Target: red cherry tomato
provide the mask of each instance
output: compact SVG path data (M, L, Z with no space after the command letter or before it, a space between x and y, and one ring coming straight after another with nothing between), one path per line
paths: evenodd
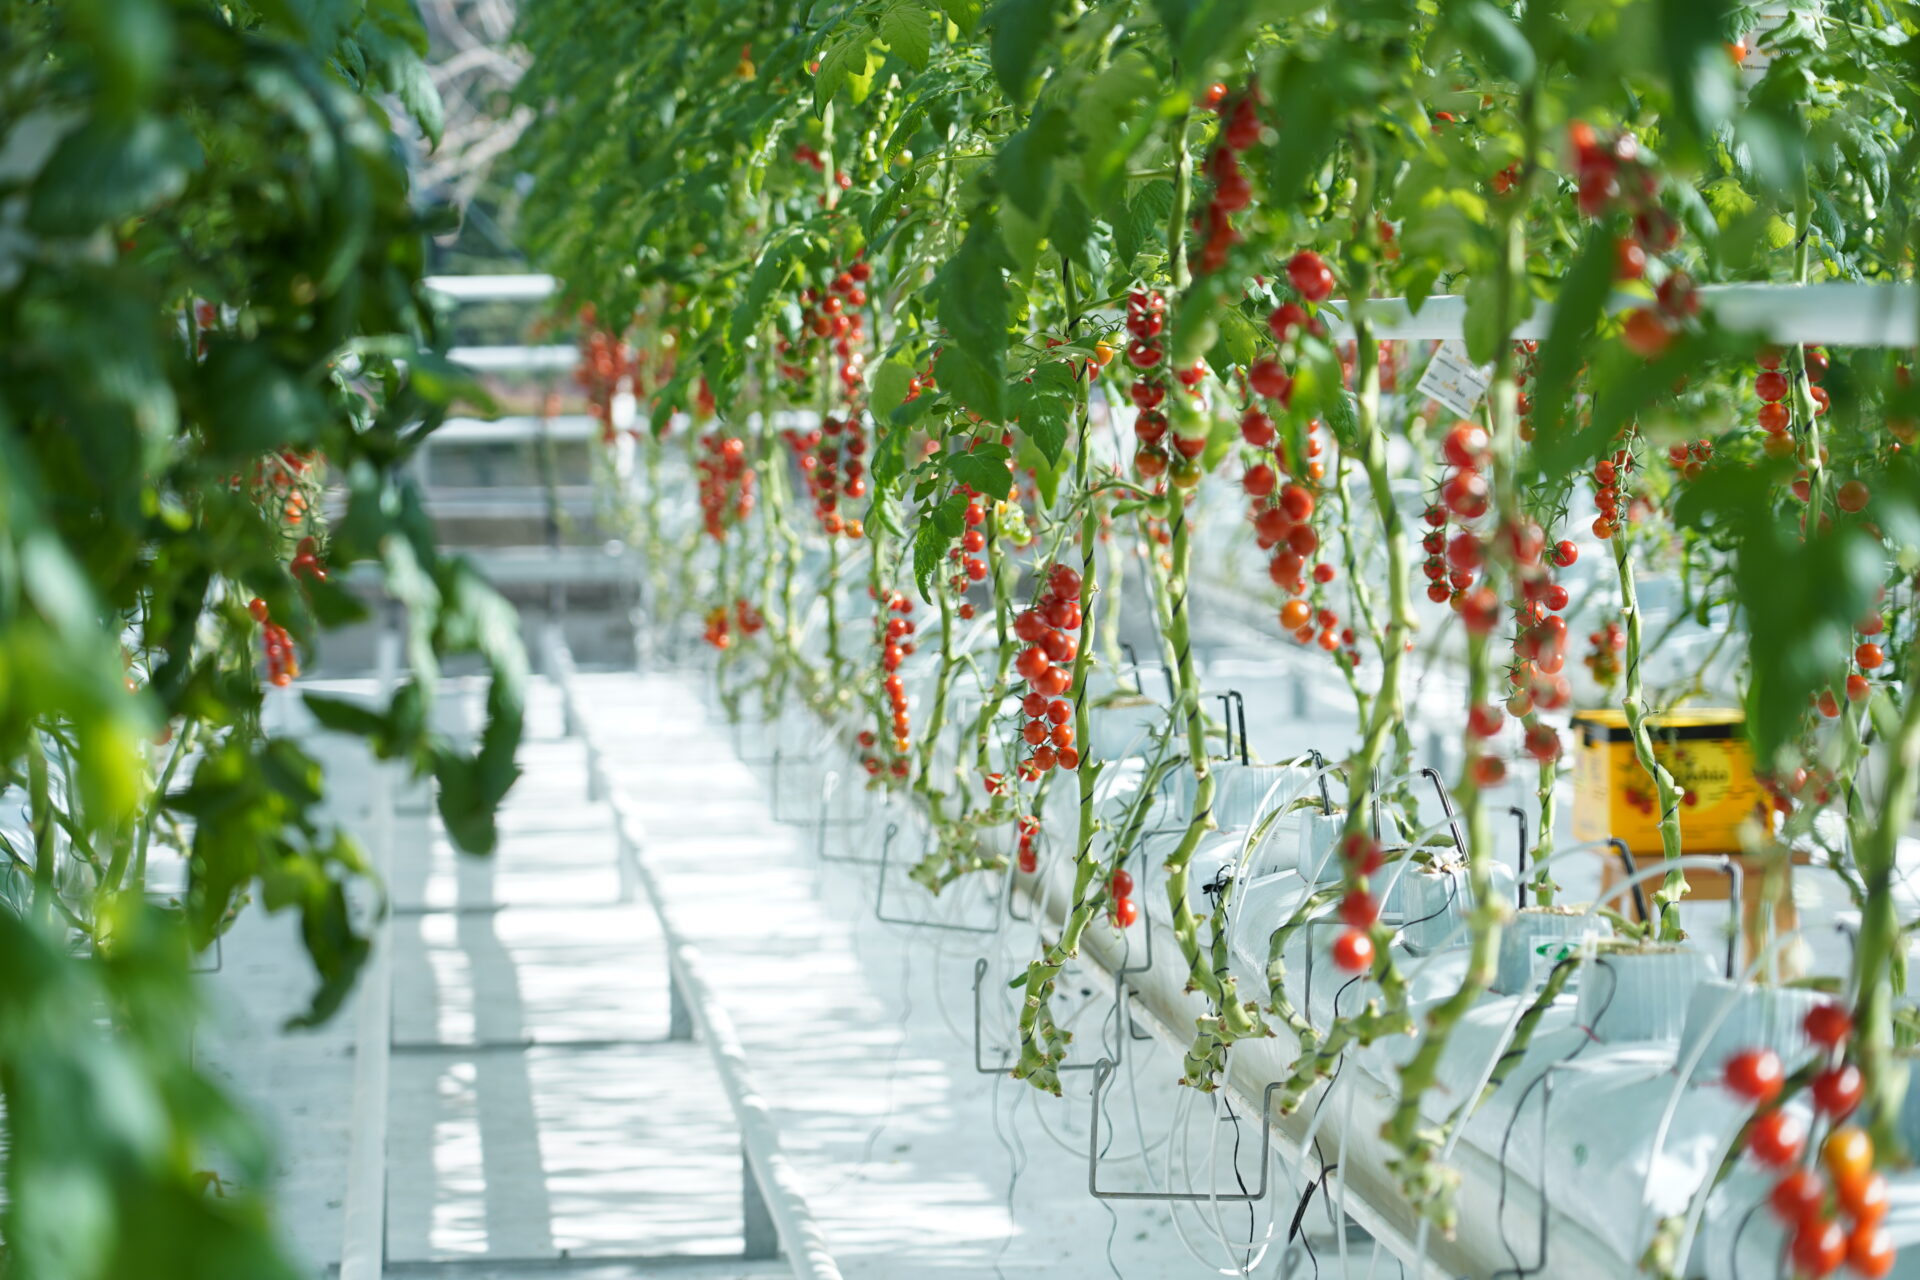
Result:
M1805 1124L1791 1113L1775 1110L1759 1116L1753 1123L1748 1135L1748 1150L1760 1164L1775 1167L1784 1167L1793 1163L1804 1148L1807 1134Z
M1821 1113L1834 1118L1844 1117L1858 1107L1864 1092L1864 1079L1859 1069L1851 1064L1844 1063L1818 1073L1812 1082L1811 1090L1815 1106Z
M1112 874L1109 882L1111 894L1117 899L1130 897L1133 891L1135 882L1133 876L1123 869L1117 869Z
M1358 929L1348 929L1337 938L1332 949L1332 957L1336 966L1343 970L1354 973L1365 972L1371 968L1374 958L1374 947L1371 938L1365 931Z
M1359 889L1352 889L1343 897L1340 907L1340 916L1344 923L1357 930L1369 929L1376 921L1379 913L1378 904L1369 892Z
M1777 1054L1767 1048L1741 1052L1729 1059L1724 1069L1724 1082L1732 1092L1754 1103L1766 1103L1778 1096L1784 1083L1785 1075L1783 1064Z
M1769 1194L1769 1204L1776 1215L1786 1224L1794 1226L1818 1210L1824 1201L1825 1189L1820 1176L1812 1170L1802 1168L1790 1171L1777 1182Z
M1112 918L1119 928L1129 928L1138 921L1138 908L1136 902L1130 898L1123 897L1115 899L1112 905Z
M1886 1231L1876 1223L1863 1223L1856 1226L1847 1241L1846 1261L1852 1271L1871 1280L1877 1280L1890 1274L1896 1260L1897 1253Z
M1889 1191L1887 1181L1879 1172L1870 1172L1861 1178L1836 1184L1836 1199L1857 1225L1876 1224L1884 1218L1889 1205Z
M1839 1268L1847 1253L1848 1241L1846 1232L1837 1221L1811 1218L1803 1221L1793 1238L1790 1254L1795 1270L1804 1276L1825 1277Z

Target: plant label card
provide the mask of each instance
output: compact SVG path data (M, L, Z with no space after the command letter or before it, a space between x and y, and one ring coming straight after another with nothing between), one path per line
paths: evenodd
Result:
M1448 339L1442 343L1431 359L1416 389L1417 393L1438 402L1460 417L1470 417L1475 413L1491 382L1493 367L1475 365L1470 360L1463 342Z

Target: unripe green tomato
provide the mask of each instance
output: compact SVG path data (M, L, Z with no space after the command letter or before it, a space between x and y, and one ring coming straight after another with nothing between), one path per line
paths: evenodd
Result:
M1317 217L1325 215L1330 207L1330 201L1325 191L1321 190L1313 193L1306 202L1304 206L1304 212L1310 216Z
M1197 461L1176 455L1173 460L1170 473L1174 486L1180 489L1192 489L1198 485L1202 472Z
M909 149L901 148L893 155L892 162L895 167L904 168L911 166L914 160L914 155Z
M1342 182L1339 193L1339 199L1344 203L1351 203L1357 193L1357 183L1352 177L1348 177Z
M1163 494L1149 499L1145 504L1145 509L1150 516L1160 519L1166 519L1172 514L1171 500Z

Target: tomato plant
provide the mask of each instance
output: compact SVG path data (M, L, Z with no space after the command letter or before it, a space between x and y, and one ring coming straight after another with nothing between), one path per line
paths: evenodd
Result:
M366 561L404 614L406 679L386 706L309 695L319 721L436 780L445 828L465 849L491 849L495 806L513 779L525 669L513 613L466 565L442 555L404 462L457 396L477 396L444 355L421 279L431 215L413 202L386 103L398 103L430 137L440 112L422 61L426 37L405 5L210 5L191 0L108 0L75 6L7 5L0 68L7 210L0 236L0 672L0 775L24 797L30 827L0 835L0 943L9 977L0 1004L0 1086L6 1102L6 1266L22 1275L296 1276L264 1209L269 1163L259 1137L187 1054L197 1001L188 967L250 902L296 914L318 981L302 1024L334 1012L368 954L365 919L348 908L351 887L375 889L361 847L324 809L326 783L317 760L265 716L332 629L374 616L344 573ZM441 659L476 651L492 671L489 722L472 752L428 728ZM163 855L185 862L185 892L161 902L149 886L149 864ZM215 1164L239 1184L225 1197L203 1192Z
M1572 710L1617 711L1635 770L1625 801L1648 819L1660 874L1647 921L1608 917L1625 943L1677 944L1696 779L1665 716L1712 693L1738 699L1763 798L1735 842L1756 867L1813 855L1846 884L1864 920L1844 999L1808 1033L1833 1051L1822 1106L1855 1111L1889 1151L1901 1102L1891 1004L1903 934L1892 891L1896 838L1920 788L1913 567L1920 549L1911 352L1873 334L1831 343L1833 285L1911 282L1913 201L1892 176L1916 158L1911 6L1841 5L1765 18L1733 3L1591 0L1561 5L1060 0L769 2L527 7L529 220L536 255L632 359L648 498L665 499L660 470L707 438L758 474L759 504L721 528L711 599L652 510L637 533L653 574L678 565L680 596L718 619L752 596L765 627L718 658L723 687L803 702L858 753L873 790L924 813L934 836L915 876L936 893L980 871L1053 878L1067 902L1022 976L1017 1076L1055 1093L1071 1047L1048 1002L1099 922L1140 918L1146 810L1177 794L1157 858L1186 987L1202 1004L1179 1078L1208 1091L1230 1076L1235 1045L1290 1034L1298 1050L1275 1106L1294 1111L1357 1050L1412 1033L1385 1134L1404 1193L1442 1230L1452 1222L1452 1174L1437 1158L1473 1103L1434 1123L1423 1113L1455 1029L1490 991L1511 912L1495 875L1498 806L1530 792L1535 867L1562 846ZM1318 807L1339 826L1320 882L1273 931L1264 991L1249 994L1227 956L1235 877L1197 881L1224 802L1222 740L1195 652L1219 598L1253 600L1350 701L1355 732ZM1417 1007L1384 881L1416 865L1457 887L1465 961L1457 987ZM1412 694L1437 660L1462 688L1449 791L1459 824L1420 848ZM1099 732L1130 714L1123 597L1166 676L1167 700L1127 804L1096 804L1120 754ZM1746 1063L1728 1082L1771 1108L1752 1122L1751 1151L1786 1165L1809 1139L1779 1058ZM1364 994L1329 1024L1307 1007L1286 952L1330 916L1341 928L1325 951ZM1560 968L1514 1023L1521 1044L1571 972ZM1891 748L1870 798L1857 787L1870 738ZM1447 346L1394 335L1451 314ZM1252 572L1202 540L1231 530ZM1527 887L1549 909L1559 888L1542 868ZM1673 602L1651 627L1652 582Z

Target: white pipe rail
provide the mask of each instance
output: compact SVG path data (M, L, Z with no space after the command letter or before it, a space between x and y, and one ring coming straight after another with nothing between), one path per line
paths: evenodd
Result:
M548 628L545 639L548 674L560 690L568 730L584 740L588 756L589 797L604 799L614 813L623 887L629 877L643 889L655 913L666 944L676 1022L684 1017L707 1046L719 1079L739 1127L746 1174L747 1256L765 1256L754 1249L757 1230L770 1226L797 1280L841 1280L841 1272L801 1192L799 1176L782 1151L770 1106L753 1083L746 1056L734 1026L706 980L698 947L681 934L673 920L660 884L645 860L645 829L627 796L611 786L600 749L580 708L571 655L558 628Z
M1808 284L1735 284L1702 286L1698 291L1703 314L1724 328L1753 332L1772 342L1818 344L1845 347L1908 347L1920 342L1920 285L1837 281ZM1467 304L1461 295L1429 297L1416 311L1402 298L1375 299L1366 305L1375 338L1397 340L1446 340L1463 338ZM1350 302L1338 300L1326 304L1328 329L1335 338L1351 338ZM1551 307L1543 307L1515 329L1516 338L1537 340L1546 337L1552 320ZM1618 292L1609 299L1608 310L1619 313L1651 304L1647 297Z
M555 277L545 274L518 274L478 275L428 275L423 282L428 290L456 302L511 301L540 301L552 296L558 291Z
M451 361L478 372L559 371L572 369L580 361L580 353L574 346L565 344L541 345L491 345L457 346L449 349L447 355Z
M1906 283L1829 281L1807 284L1730 284L1701 286L1699 293L1703 313L1727 328L1756 332L1770 341L1856 347L1920 345L1920 286ZM1427 298L1416 311L1402 298L1383 298L1367 303L1376 336L1385 339L1459 339L1464 335L1465 299L1454 294ZM550 274L427 277L427 288L453 301L540 301L555 295L559 285ZM1335 299L1326 305L1330 330L1337 337L1351 337L1348 301ZM1551 323L1551 310L1544 307L1515 331L1518 338L1542 339ZM1618 312L1649 304L1646 298L1621 292L1610 299L1609 309Z

